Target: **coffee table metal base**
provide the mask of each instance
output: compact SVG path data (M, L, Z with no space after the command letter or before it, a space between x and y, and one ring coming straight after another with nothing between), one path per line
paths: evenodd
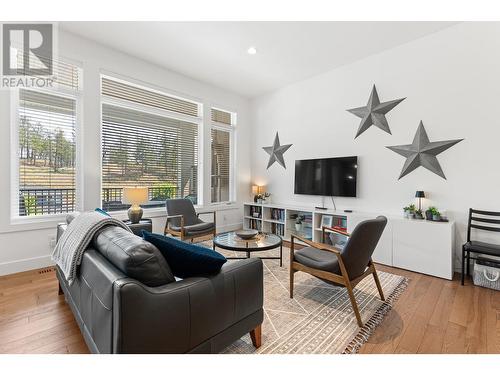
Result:
M251 253L262 251L262 250L251 249L247 250L247 248L243 247L222 246L216 243L215 239L214 237L213 246L213 250L216 250L216 246L226 250L238 252L242 252L246 253L246 257L227 257L225 258L231 260L246 259L251 258ZM282 267L283 255L283 247L281 239L275 246L271 245L265 250L274 249L279 247L279 256L256 256L262 259L279 260L280 267ZM248 247L248 242L247 245Z

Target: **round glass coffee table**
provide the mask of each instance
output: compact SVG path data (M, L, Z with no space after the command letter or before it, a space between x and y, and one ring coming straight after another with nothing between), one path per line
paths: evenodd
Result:
M282 265L282 239L279 235L264 233L260 233L250 239L245 240L237 236L235 232L228 232L216 235L213 239L213 250L217 247L227 250L246 253L246 257L229 257L226 259L241 259L250 258L251 253L269 250L279 248L279 257L259 257L262 259L280 259L280 268Z

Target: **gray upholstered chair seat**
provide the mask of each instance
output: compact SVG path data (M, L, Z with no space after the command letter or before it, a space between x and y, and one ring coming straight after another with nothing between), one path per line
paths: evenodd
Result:
M335 254L328 251L322 250L317 249L312 247L306 247L301 249L294 252L294 257L297 262L311 268L317 269L334 273L340 273L340 269L337 258Z
M199 218L195 210L192 202L188 199L168 199L166 202L167 215L168 215L164 232L164 234L169 234L173 236L179 237L183 240L187 239L191 239L192 242L195 237L203 237L211 234L215 235L216 231L216 212L212 210L213 218L213 222L205 222ZM208 212L204 212L205 215Z
M206 232L210 232L213 231L214 227L214 223L212 222L200 222L200 223L189 225L185 225L184 227L185 235L191 235L198 234ZM181 231L181 227L172 225L171 228L172 229L176 231Z

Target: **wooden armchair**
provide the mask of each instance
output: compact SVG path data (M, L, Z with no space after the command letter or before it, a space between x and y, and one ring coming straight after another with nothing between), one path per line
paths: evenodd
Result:
M188 199L170 199L166 201L167 217L164 232L164 234L171 234L172 236L179 237L182 241L187 240L191 240L192 243L195 238L202 237L216 234L216 212L214 211L200 213L196 213L192 202ZM199 217L200 214L213 214L213 222L208 222L202 221Z
M367 276L373 275L381 300L385 300L383 292L375 267L371 259L372 255L386 225L387 219L380 215L377 219L361 221L351 234L339 231L333 228L323 227L323 237L329 232L334 232L349 236L349 240L344 249L338 249L333 246L322 243L317 243L295 235L291 235L290 260L290 298L293 298L294 280L294 274L298 271L306 272L328 283L347 288L348 293L359 327L363 326L358 306L353 291L354 287ZM308 246L295 250L296 239Z

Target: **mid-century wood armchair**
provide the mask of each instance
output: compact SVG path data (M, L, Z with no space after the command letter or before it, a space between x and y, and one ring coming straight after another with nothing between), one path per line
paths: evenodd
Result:
M195 238L207 236L216 234L216 211L204 212L201 214L213 214L213 222L204 222L199 217L200 213L196 213L192 202L188 199L169 199L166 201L167 219L165 226L164 234L171 234L172 236L179 237L182 241L187 240L193 241Z
M373 275L381 300L385 300L383 292L375 267L371 259L372 255L386 225L387 221L386 217L380 216L375 219L363 221L357 225L352 234L339 231L334 228L323 227L323 239L329 231L347 235L349 239L343 250L327 244L314 242L295 235L291 235L290 260L290 298L293 298L294 274L298 271L305 272L334 285L346 287L359 327L363 326L358 306L353 291L354 287L367 276ZM295 250L296 239L309 246Z

